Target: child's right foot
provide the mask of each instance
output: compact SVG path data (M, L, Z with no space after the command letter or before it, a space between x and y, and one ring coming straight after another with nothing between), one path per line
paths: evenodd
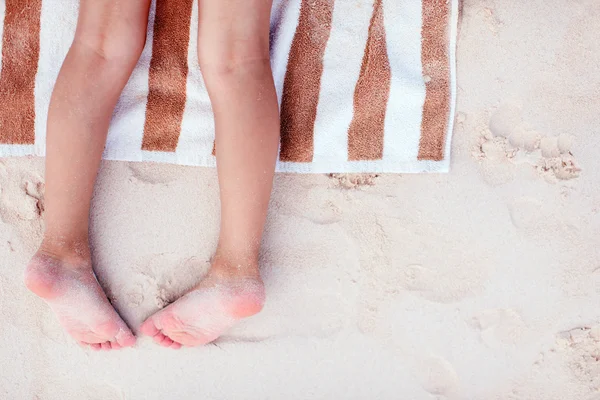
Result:
M183 345L192 347L206 344L212 342L242 319L254 315L262 309L265 299L264 285L260 277L257 263L240 264L216 258L208 274L195 288L169 306L149 317L140 327L141 333L153 337L156 342L163 346L178 349Z
M27 267L25 275L25 283L28 289L46 301L58 317L65 330L82 345L88 345L95 350L106 350L132 346L136 340L131 331L113 308L99 284L93 272L90 258L86 259L79 256L65 257L55 257L41 250L33 258Z

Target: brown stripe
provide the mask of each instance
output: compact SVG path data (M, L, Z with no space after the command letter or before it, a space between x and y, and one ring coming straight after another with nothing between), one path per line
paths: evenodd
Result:
M365 52L359 77L354 94L354 116L348 132L348 157L350 161L363 160L377 160L383 157L384 136L386 111L390 92L391 80L391 72L387 49L382 0L375 0Z
M423 117L418 158L420 160L442 160L444 156L445 141L450 109L450 69L448 33L451 2L447 0L423 0L422 57L423 72L426 85L426 95L423 110Z
M34 91L40 51L40 28L41 0L6 0L4 26L2 41L2 69L0 73L0 143L11 144L34 144L35 138L35 102Z
M327 43L330 35L334 4L334 0L302 0L299 21L290 51L287 70L285 75L281 110L281 146L280 157L281 161L306 162L311 162L313 158L314 140L314 125L316 117L323 67L323 59Z
M188 71L188 51L192 8L193 0L157 0L152 53L149 75L149 90L142 146L143 150L175 152L178 143L186 100L186 87Z

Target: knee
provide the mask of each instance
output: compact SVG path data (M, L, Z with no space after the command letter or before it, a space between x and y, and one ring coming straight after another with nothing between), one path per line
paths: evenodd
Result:
M251 43L245 42L243 46L230 41L226 46L218 48L213 44L205 43L200 42L198 50L198 60L203 75L208 84L219 82L225 84L229 82L239 81L241 77L261 76L271 73L268 45L264 46L260 43Z
M73 44L73 46L88 54L97 57L99 61L111 64L116 64L132 68L135 66L140 57L145 45L146 36L145 32L130 32L130 35L117 34L109 32L87 32L76 34Z

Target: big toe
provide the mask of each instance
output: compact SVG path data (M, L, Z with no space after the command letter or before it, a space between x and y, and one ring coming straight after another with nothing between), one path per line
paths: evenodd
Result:
M147 319L144 322L140 327L140 329L141 333L147 336L153 337L157 335L160 331L160 330L156 325L153 316L152 316Z
M136 341L135 337L131 331L127 326L124 321L115 318L109 322L100 326L98 329L98 333L102 334L106 339L108 341L114 341L118 343L121 347L129 347L134 345Z
M126 328L120 328L115 337L116 342L121 346L119 347L128 347L132 346L136 343L136 339L135 337L129 328L125 327Z

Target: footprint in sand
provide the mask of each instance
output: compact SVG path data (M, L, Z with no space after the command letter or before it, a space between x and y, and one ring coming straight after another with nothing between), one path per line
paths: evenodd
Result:
M551 211L546 204L534 198L528 197L521 197L508 205L511 222L518 230L533 238L550 239L563 239L570 240L578 236L578 229L574 224L569 222L568 216Z
M326 200L316 207L312 207L311 209L306 211L306 218L315 223L321 225L328 225L336 223L342 220L342 211L340 207L331 200Z
M569 180L579 176L580 169L571 152L574 140L573 136L564 133L557 136L544 135L531 128L522 118L520 108L510 104L504 104L490 118L487 126L479 129L479 151L474 154L481 161L483 177L492 185L500 185L513 180L516 176L515 165L528 164L534 167L538 174L549 182L554 183L560 180Z
M600 324L595 326L579 327L563 332L557 333L557 351L567 356L565 357L568 368L574 377L593 392L600 392Z
M136 285L136 289L130 291L127 296L128 300L137 306L141 305L146 298L154 299L154 306L162 309L185 293L201 280L208 270L211 262L194 257L183 259L179 259L175 254L155 254L149 256L140 258L135 264L136 278L143 280ZM140 291L145 294L140 296Z
M452 364L445 359L439 356L431 356L417 363L415 374L424 390L434 395L451 397L458 393L460 386L460 380Z
M430 290L431 283L435 281L435 276L434 272L430 269L418 264L409 265L405 268L404 275L405 279L404 286L407 290L416 291Z
M144 296L144 286L138 283L134 285L134 287L125 294L125 298L129 307L137 307L141 305L144 301L145 297Z
M2 213L2 219L8 222L29 221L40 219L42 213L44 208L43 203L42 196L38 187L42 187L42 183L34 183L30 181L24 181L19 188L17 182L10 182L5 186L0 199L0 209L5 210Z
M127 166L131 172L133 177L142 182L150 184L166 184L175 181L181 174L181 166L164 164L159 167L149 163L144 163L130 162Z
M445 264L439 264L434 268L425 265L417 264L412 264L403 268L403 274L397 278L397 286L413 293L413 294L434 302L445 303L452 303L474 294L481 289L484 274L478 263L466 258L461 259L449 254Z
M336 186L345 189L359 189L362 187L370 186L374 186L379 175L377 174L334 174L329 175L332 180Z
M43 203L44 183L41 175L29 169L8 168L5 164L0 163L0 202L5 210L5 214L9 214L14 218L21 220L33 220L39 218L43 210Z
M493 135L497 137L509 138L514 134L517 128L521 126L522 122L521 111L516 105L506 104L502 106L494 113L490 119L489 128Z
M300 200L296 197L290 194L283 195L279 194L272 202L272 207L278 210L281 214L305 219L319 225L330 225L341 221L343 216L344 194L322 187L309 189Z
M41 217L45 210L44 196L45 186L43 182L36 180L25 180L22 186L27 196L34 200L36 206L37 216Z
M557 157L560 155L560 151L558 147L558 137L543 137L540 141L540 148L542 156L548 158Z
M510 144L513 148L520 149L530 153L533 152L540 147L542 136L539 132L521 126L516 128L508 139Z
M520 314L514 310L510 309L492 309L485 310L473 317L470 323L473 328L480 331L481 339L485 344L491 347L495 346L499 343L504 344L516 344L523 338L526 328L526 326Z
M536 199L528 197L524 197L517 200L510 205L509 206L509 211L512 224L519 230L528 231L533 231L541 227L548 218L544 211L544 204Z

